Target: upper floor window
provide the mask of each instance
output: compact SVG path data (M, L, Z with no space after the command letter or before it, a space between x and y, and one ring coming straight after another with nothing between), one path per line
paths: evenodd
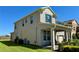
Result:
M76 30L75 26L74 28L73 26L73 30Z
M27 17L25 20L25 23L27 23Z
M30 16L30 22L32 25L34 17L34 16Z
M51 22L51 15L47 14L45 14L46 22L52 23Z
M22 26L24 26L24 19L22 22Z

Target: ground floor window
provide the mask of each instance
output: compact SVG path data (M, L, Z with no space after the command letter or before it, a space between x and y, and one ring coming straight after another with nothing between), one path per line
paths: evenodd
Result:
M50 31L43 30L43 40L50 40L51 35L49 34L51 34Z

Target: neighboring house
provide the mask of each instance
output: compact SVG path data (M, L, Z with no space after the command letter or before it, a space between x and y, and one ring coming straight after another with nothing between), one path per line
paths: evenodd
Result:
M77 27L76 34L76 35L79 40L79 23Z
M56 15L53 10L49 7L44 7L40 8L32 13L22 18L14 23L15 28L14 26L14 31L15 32L11 33L11 39L13 42L16 38L17 37L21 39L25 40L25 39L29 41L31 45L32 44L42 46L50 45L50 43L53 47L54 50L55 48L55 47L57 44L57 42L61 42L63 40L67 40L67 41L72 38L71 33L72 28L70 24L68 24L62 23L56 20Z
M76 20L75 19L71 19L73 20L65 21L66 24L71 24L72 28L71 33L72 37L74 34L75 36L78 30L78 24Z

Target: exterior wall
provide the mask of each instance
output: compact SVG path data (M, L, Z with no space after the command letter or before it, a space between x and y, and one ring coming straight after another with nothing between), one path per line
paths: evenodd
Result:
M77 38L79 38L79 24L77 27L77 32L76 30L77 34L76 32L77 35Z
M78 25L75 20L73 21L72 22L72 26L73 28L71 32L71 35L76 34L77 27Z
M16 23L16 29L14 31L15 35L19 37L21 39L26 39L30 41L30 44L37 44L36 41L38 38L36 36L38 35L36 34L40 32L39 31L40 30L37 30L37 27L39 25L37 25L39 21L40 17L40 16L39 12L36 12L32 14L24 18L22 18L24 19L17 22ZM30 16L34 15L32 16L34 16L33 23L32 25L30 22ZM24 26L22 26L22 22L24 21ZM25 23L25 21L27 18L27 23ZM37 33L36 31L38 31ZM13 39L14 41L14 38Z
M52 27L45 25L41 25L41 23L38 27L39 30L37 36L39 36L38 39L39 44L38 42L38 44L42 45L40 46L45 45L45 42L47 42L43 40L43 36L41 35L43 35L42 30L45 30L50 31L50 28Z
M48 9L45 9L40 15L40 22L43 23L47 23L45 20L45 14L48 14L52 16L52 22L50 23L55 23L56 19L54 18L53 17L54 14Z
M52 16L52 22L51 23L55 23L56 19L55 18L53 18L53 13L49 9L45 9L43 12L40 13L40 21L38 25L38 34L37 34L37 38L38 38L38 44L40 44L40 45L44 45L44 42L46 42L42 39L42 30L48 30L49 31L51 30L51 27L48 24L50 24L45 21L46 19L45 19L45 14L48 14ZM45 25L41 23L45 23ZM46 25L47 24L47 25Z

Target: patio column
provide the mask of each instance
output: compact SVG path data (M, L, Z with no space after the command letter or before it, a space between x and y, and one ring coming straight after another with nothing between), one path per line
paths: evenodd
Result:
M70 32L71 40L71 42L73 38L72 37L72 32Z
M54 29L51 28L51 42L52 50L55 50L55 33Z
M68 38L69 36L69 41L71 39L70 32L69 30L68 34L69 34Z
M66 39L68 42L68 35L69 35L67 30L66 33Z

